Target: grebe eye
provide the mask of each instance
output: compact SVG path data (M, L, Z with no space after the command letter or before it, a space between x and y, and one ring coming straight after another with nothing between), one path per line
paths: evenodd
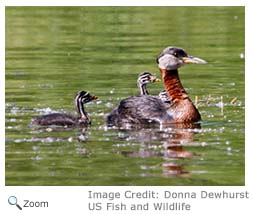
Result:
M178 57L178 53L177 55L176 51L173 55L176 57Z
M83 103L85 103L87 100L87 98L82 98L81 101Z

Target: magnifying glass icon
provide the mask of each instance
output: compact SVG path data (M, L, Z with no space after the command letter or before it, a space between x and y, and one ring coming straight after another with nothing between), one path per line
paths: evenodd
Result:
M22 209L20 206L20 205L17 204L17 198L14 196L10 196L8 199L8 203L11 205L16 205L21 211Z

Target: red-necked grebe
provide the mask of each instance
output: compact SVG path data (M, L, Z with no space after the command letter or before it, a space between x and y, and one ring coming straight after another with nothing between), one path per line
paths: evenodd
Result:
M184 49L175 47L166 47L160 54L157 59L158 66L162 75L162 77L167 94L171 103L169 106L161 100L158 96L144 95L146 96L133 96L122 100L119 104L107 117L107 126L122 126L127 123L134 124L156 123L161 124L169 123L196 122L200 120L201 116L181 84L178 73L178 68L179 68L186 64L202 64L207 62L199 58L188 55Z
M154 75L147 71L144 71L138 75L137 84L137 85L140 90L140 95L149 95L149 93L147 89L147 84L156 82L160 82L160 79L159 79ZM164 102L169 104L171 103L169 98L168 97L166 90L162 90L158 95L160 99Z
M84 104L97 99L97 97L96 96L92 96L89 92L83 91L79 91L76 95L74 99L74 102L76 110L79 115L80 116L73 116L68 114L60 113L55 113L39 116L33 119L31 123L43 126L48 126L52 125L61 126L71 126L88 125L92 123L88 114L84 108Z
M145 72L140 73L137 80L137 85L140 90L140 95L147 95L149 94L147 88L147 84L156 82L160 82L160 79L159 79L154 75L147 71L143 71Z

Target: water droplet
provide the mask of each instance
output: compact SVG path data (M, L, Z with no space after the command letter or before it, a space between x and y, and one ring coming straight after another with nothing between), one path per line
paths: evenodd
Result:
M202 142L201 145L203 147L207 146L207 143L206 142Z
M40 161L38 160L43 160L43 158L38 156L34 157L32 157L31 160Z

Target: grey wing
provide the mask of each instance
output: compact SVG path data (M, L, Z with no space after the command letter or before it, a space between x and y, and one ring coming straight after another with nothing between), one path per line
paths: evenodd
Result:
M78 120L74 117L70 115L57 113L52 113L54 114L51 114L40 116L34 119L33 122L34 123L36 124L45 126L50 125L57 125L61 126L70 125L74 125L77 121Z
M121 101L120 106L119 104L118 112L121 116L127 118L130 122L149 123L161 123L168 116L166 113L166 107L162 101L156 96L146 95L142 96L135 96L127 98Z

